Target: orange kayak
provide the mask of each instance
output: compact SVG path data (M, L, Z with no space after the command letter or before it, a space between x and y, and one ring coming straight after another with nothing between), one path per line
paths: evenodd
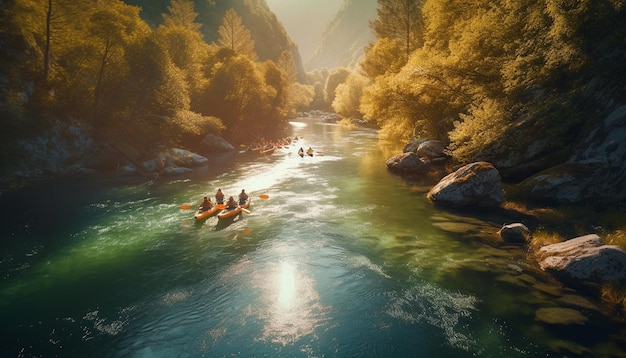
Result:
M221 211L218 215L218 219L224 219L231 218L235 216L240 214L242 210L242 208L247 208L250 204L250 199L248 199L245 203L237 206L233 208L226 208Z
M198 209L195 214L194 216L196 220L202 220L210 217L216 214L221 210L225 208L224 204L217 204L206 210Z

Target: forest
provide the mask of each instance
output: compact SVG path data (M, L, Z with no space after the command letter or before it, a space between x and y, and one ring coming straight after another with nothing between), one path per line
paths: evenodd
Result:
M169 3L134 1L147 9L117 0L78 2L55 0L12 0L3 7L0 39L6 52L1 61L0 123L4 157L9 156L17 138L32 136L59 121L76 121L90 127L96 141L128 143L147 152L157 144L184 146L205 133L217 133L238 144L262 137L279 136L288 118L300 110L316 109L331 110L348 119L362 119L377 124L382 137L404 142L413 138L430 138L444 141L454 161L463 163L482 158L495 147L506 147L509 152L522 151L530 145L523 137L542 138L549 163L561 160L584 135L613 108L626 100L626 16L624 0L515 0L494 2L482 0L378 0L377 18L369 23L376 39L365 47L365 55L355 68L324 69L304 74L296 47L289 43L263 0L209 1L173 0ZM256 20L244 26L244 20L256 13ZM545 163L532 169L536 172L550 165ZM520 134L519 127L532 129Z
M16 139L37 135L59 121L77 123L90 127L95 141L117 145L130 143L141 153L161 145L187 145L206 133L220 134L236 143L281 133L288 117L300 106L307 105L312 99L312 87L297 82L296 62L288 48L269 54L258 46L235 10L216 3L206 3L224 14L217 19L212 39L208 41L191 0L172 0L159 23L149 23L141 17L141 7L114 0L79 2L51 0L20 0L8 2L3 10L0 37L6 52L2 59L2 85L0 90L2 141L5 147L5 159L12 154Z

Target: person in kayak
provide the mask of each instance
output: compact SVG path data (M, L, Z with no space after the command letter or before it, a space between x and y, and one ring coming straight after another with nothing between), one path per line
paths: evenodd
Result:
M239 195L239 204L242 205L248 200L249 196L245 193L245 189L242 189L241 193Z
M238 205L236 201L235 201L233 196L230 196L227 203L226 204L226 209L231 210L237 207Z
M312 148L310 147L309 147L306 152L307 154L308 155L312 157L314 152Z
M225 197L223 193L219 187L215 195L216 200L217 204L223 204L224 202L224 197Z
M199 209L203 211L205 211L209 209L213 206L209 198L205 196L203 200L202 204L201 204Z
M302 157L304 156L304 151L302 147L300 147L300 149L298 151L298 155Z

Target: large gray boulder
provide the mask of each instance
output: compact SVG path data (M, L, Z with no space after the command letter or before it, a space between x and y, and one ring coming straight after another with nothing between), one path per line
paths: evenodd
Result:
M568 240L564 242L545 246L540 249L537 255L540 267L546 271L565 281L582 284L589 283L599 283L613 281L626 281L626 252L617 246L605 245L600 237L594 233Z
M387 160L386 165L388 169L394 172L401 173L412 174L427 173L431 165L430 160L424 158L420 158L415 152L406 152L397 155Z
M208 134L203 138L202 143L208 151L221 152L232 151L236 149L228 142L221 137L214 134Z
M425 157L431 159L446 158L444 151L446 147L445 143L437 140L427 140L421 143L420 143L415 152L421 157Z
M428 199L435 204L454 207L477 206L498 206L502 203L504 195L504 191L502 187L500 174L494 166L487 162L476 162L464 166L445 177L429 191L427 195Z

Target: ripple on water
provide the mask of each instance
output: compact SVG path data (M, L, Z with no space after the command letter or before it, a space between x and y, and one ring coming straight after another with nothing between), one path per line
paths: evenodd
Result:
M386 311L391 317L403 320L411 324L427 324L439 329L451 346L468 351L474 351L478 349L476 340L472 338L467 327L468 321L472 321L472 313L476 311L477 298L473 296L446 290L426 282L420 282L414 286L401 292L390 292Z

